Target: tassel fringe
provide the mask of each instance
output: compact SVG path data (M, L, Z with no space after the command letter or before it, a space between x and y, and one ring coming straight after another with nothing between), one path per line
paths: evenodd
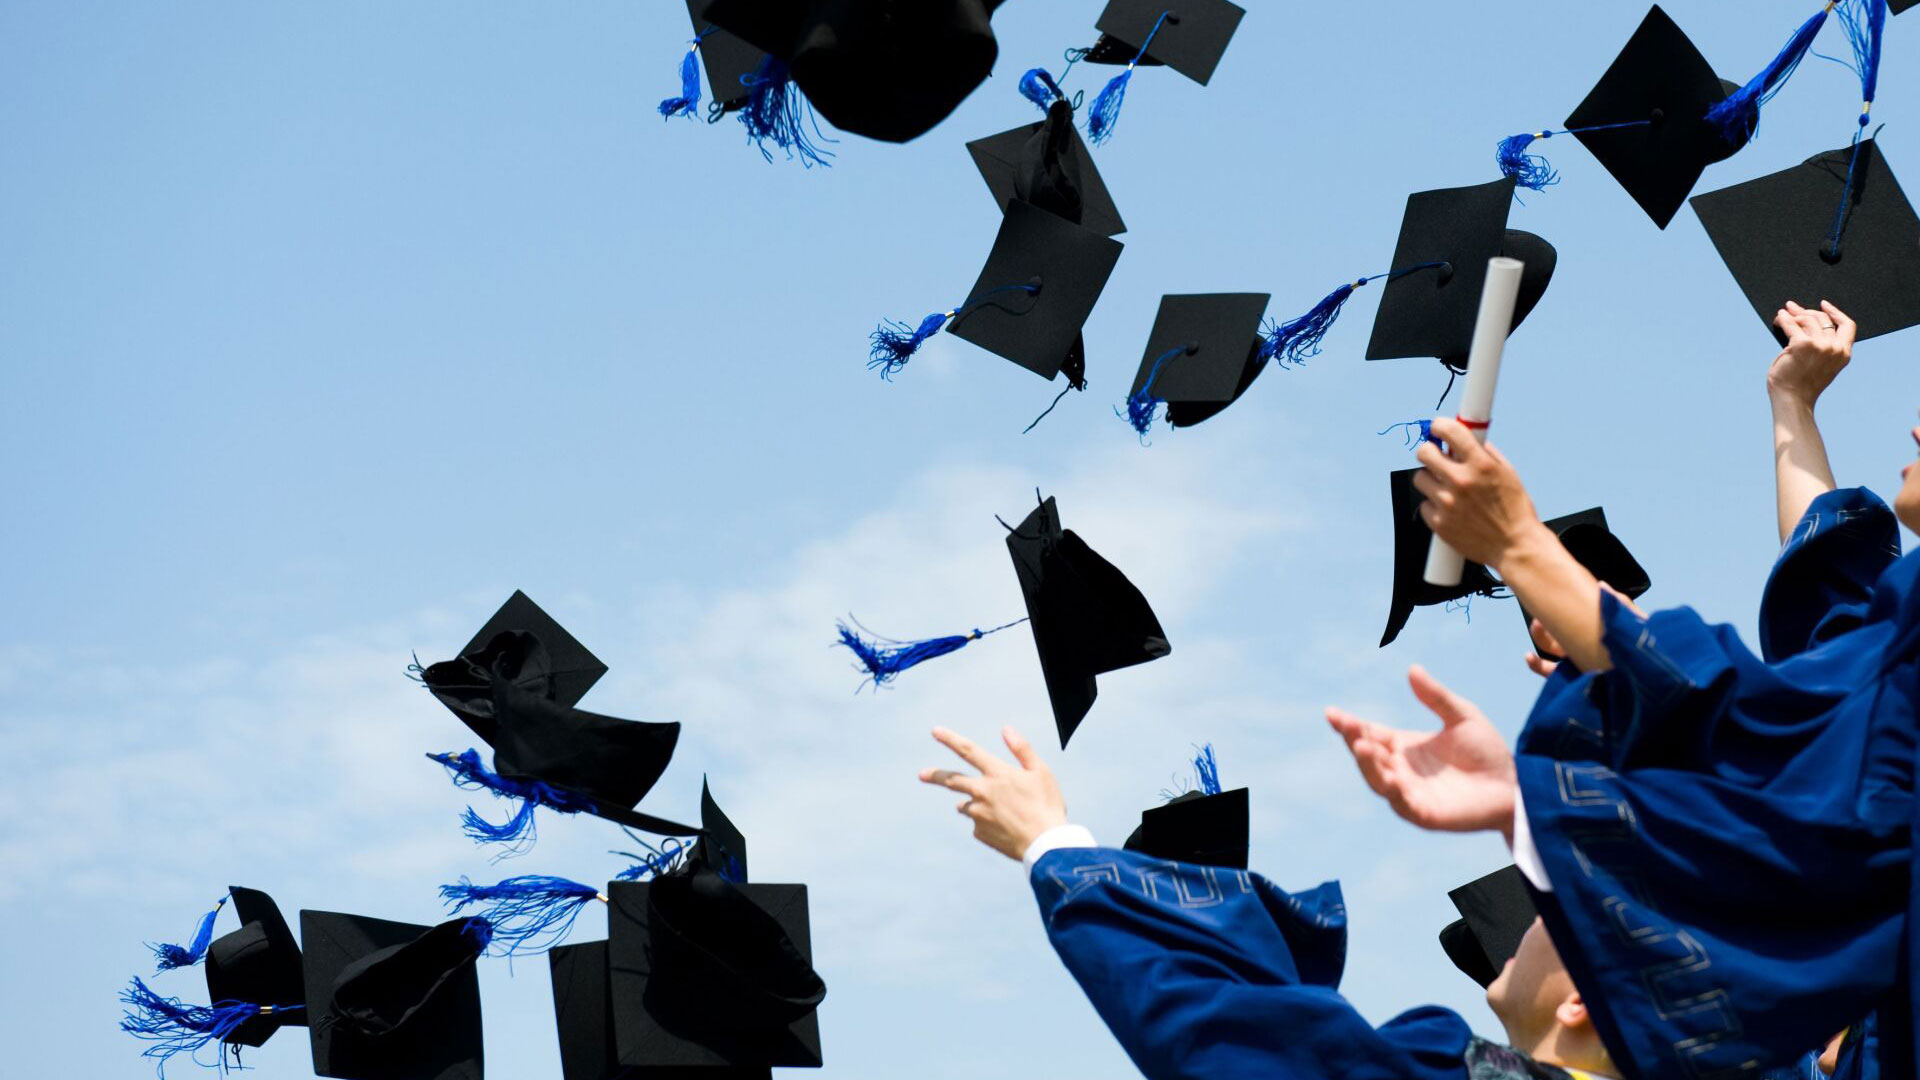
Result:
M211 943L212 933L217 917L230 897L222 896L213 910L203 916L188 947L164 943L149 946L158 962L156 974L196 965L203 959Z
M1321 352L1321 344L1353 292L1368 279L1342 285L1320 301L1306 314L1282 324L1270 324L1263 341L1261 356L1263 360L1272 360L1284 368L1303 363Z
M1199 788L1203 795L1211 796L1220 794L1222 790L1217 763L1211 743L1204 746L1195 757L1193 762Z
M226 1071L228 1059L224 1048L217 1063L198 1062L198 1052L209 1044L220 1042L244 1023L260 1015L304 1008L303 1003L270 1006L228 1001L209 1006L187 1005L179 999L158 995L135 976L128 988L121 992L120 1001L127 1007L120 1025L122 1030L153 1045L144 1050L142 1056L156 1060L156 1071L163 1076L166 1063L177 1054L187 1053L198 1063ZM233 1047L234 1061L237 1065L239 1047Z
M701 98L698 56L702 35L693 40L680 65L681 92L678 96L665 99L659 103L658 110L664 119L679 116L693 117Z
M876 686L884 686L895 680L899 674L926 661L950 654L977 640L1027 620L1022 619L985 631L974 629L972 633L910 642L904 642L875 637L872 641L862 637L844 622L836 623L841 640L837 643L853 652L868 675L868 682Z
M1044 112L1049 109L1055 99L1064 99L1064 95L1050 73L1040 67L1027 71L1022 77L1018 86L1020 94Z
M1538 192L1559 182L1559 175L1544 156L1526 152L1535 140L1550 138L1555 132L1545 131L1508 136L1499 143L1496 157L1502 174L1514 178L1518 187Z
M749 94L739 114L751 140L769 163L774 159L765 145L770 142L785 153L789 161L798 156L804 167L827 166L832 153L816 147L811 139L818 137L826 141L810 117L804 96L792 81L787 64L769 55L754 75L747 79ZM807 131L809 125L815 129L811 138Z
M606 899L598 888L558 877L527 875L509 878L492 885L476 885L463 876L457 884L440 886L440 893L454 915L480 905L479 921L487 925L486 940L480 947L501 956L544 951L563 941L582 910L592 901Z
M902 369L923 344L942 329L953 312L928 314L918 326L910 329L905 323L889 320L881 324L870 336L869 370L878 369L883 380L888 380Z
M536 840L535 810L543 806L560 813L571 814L592 810L590 802L540 782L523 782L509 779L487 769L482 763L477 750L469 749L458 754L429 754L425 756L447 768L455 785L468 790L485 790L501 798L519 800L521 805L507 821L496 825L483 818L470 806L462 817L464 833L477 842L510 844L515 852L524 851Z
M1706 118L1731 145L1744 145L1757 134L1760 111L1784 86L1804 59L1837 1L1828 3L1798 29L1776 57L1748 83L1709 110Z

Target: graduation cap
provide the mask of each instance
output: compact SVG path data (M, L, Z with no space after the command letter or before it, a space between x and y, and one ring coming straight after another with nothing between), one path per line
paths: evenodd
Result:
M1691 202L1720 255L1755 310L1784 344L1772 317L1789 299L1817 309L1820 300L1830 301L1856 321L1859 340L1886 334L1920 323L1920 221L1874 139L1867 138L1851 146L1819 154L1800 165L1749 182L1695 197Z
M1111 0L1095 24L1103 34L1098 44L1077 56L1091 63L1124 63L1127 69L1110 80L1096 96L1088 115L1088 131L1096 146L1110 138L1134 69L1145 64L1164 64L1204 86L1208 83L1246 11L1227 0ZM1137 42L1139 47L1128 50L1123 43Z
M990 192L1003 211L1013 200L1028 203L1108 237L1124 233L1127 229L1086 145L1072 123L1072 106L1057 98L1048 107L1048 118L965 144Z
M728 112L739 110L746 105L754 78L767 61L767 54L709 21L705 13L713 0L686 0L695 35L680 65L681 92L660 102L659 111L663 117L694 116L700 101L700 67L704 66L712 97L708 118L711 122Z
M608 667L526 595L517 589L461 650L456 659L413 669L417 678L479 737L491 743L496 733L494 686L498 679L514 683L527 693L541 695L566 707L576 704L606 672Z
M494 750L493 769L488 769L476 751L427 755L449 769L457 785L521 801L518 811L502 824L492 824L469 808L464 818L467 834L480 842L520 843L531 839L536 808L543 806L562 813L589 813L648 832L666 835L690 835L698 830L633 810L662 774L673 755L679 732L679 723L638 722L587 712L573 705L606 668L522 594L516 593L475 640L458 659L421 668L420 679Z
M307 1025L301 950L271 897L257 890L234 886L202 919L190 946L154 945L161 973L204 962L209 1006L196 1006L157 994L136 977L120 1000L129 1007L122 1023L123 1030L153 1044L144 1054L163 1063L178 1053L194 1053L210 1043L220 1042L223 1056L231 1052L236 1064L240 1047L260 1047L281 1027ZM216 920L230 898L241 923L240 928L215 938L212 933Z
M1514 954L1537 914L1523 876L1517 867L1509 866L1448 892L1461 917L1441 931L1440 941L1454 965L1484 988L1494 981Z
M1267 293L1163 295L1143 357L1124 409L1115 409L1143 438L1148 433L1159 405L1166 402L1168 423L1175 428L1194 425L1218 413L1241 396L1264 367L1264 344L1258 329L1270 297Z
M1380 645L1384 647L1396 639L1415 607L1454 603L1475 596L1497 597L1505 595L1503 587L1482 565L1467 561L1459 584L1455 586L1436 586L1425 581L1424 570L1433 534L1418 512L1422 498L1411 482L1420 469L1395 470L1390 476L1394 534L1394 564L1392 597L1388 621Z
M987 262L967 300L954 308L928 315L914 328L902 323L885 323L870 336L869 367L887 377L901 369L924 342L943 328L1050 381L1062 372L1124 246L1097 231L1016 199L1006 204L1005 215Z
M1198 787L1167 800L1165 804L1142 812L1141 823L1123 844L1124 849L1171 861L1243 870L1248 866L1249 830L1249 805L1247 788L1222 791L1212 747L1208 744L1195 759Z
M1719 79L1704 56L1667 14L1656 4L1588 95L1564 122L1564 130L1520 134L1503 140L1497 156L1503 172L1523 187L1539 192L1559 179L1544 157L1527 152L1534 141L1572 133L1663 230L1684 203L1706 167L1734 155L1746 140L1731 141L1706 115L1739 86Z
M1900 14L1920 4L1920 0L1889 0L1889 6L1892 13L1896 15Z
M1513 320L1516 329L1543 297L1557 263L1557 253L1547 241L1533 234L1505 228L1515 186L1511 177L1481 185L1421 192L1409 196L1390 272L1384 287L1365 359L1371 360L1432 356L1457 373L1464 372L1490 259L1501 256L1519 259L1526 265ZM1290 337L1275 350L1284 356L1294 345Z
M1728 142L1741 146L1757 133L1760 111L1784 86L1812 48L1813 43L1836 7L1842 8L1842 20L1856 52L1856 70L1862 80L1867 109L1863 109L1861 127L1866 126L1865 113L1870 110L1879 60L1878 36L1885 17L1885 0L1827 0L1796 30L1776 56L1761 71L1708 110L1706 118Z
M1045 498L1007 537L1007 544L1026 602L1031 626L1063 750L1097 697L1096 675L1168 656L1171 646L1144 596L1119 570L1087 546L1073 531L1063 529L1054 498Z
M698 859L671 874L646 883L616 882L608 886L611 903L608 952L615 1047L620 1065L639 1068L818 1066L822 1064L817 1008L827 989L812 965L806 885L736 883Z
M919 0L905 4L875 4L861 0L712 0L705 12L708 19L775 57L812 106L834 126L853 133L892 142L910 141L940 122L989 75L998 52L989 19L1003 0Z
M458 918L428 927L341 913L302 910L302 939L306 946L305 982L314 1069L319 1076L353 1080L481 1080L483 1073L482 1021L475 959L485 951L492 933L484 919Z
M1651 588L1650 576L1625 546L1609 529L1604 509L1597 507L1544 522L1574 558L1598 579L1631 599L1637 599ZM1522 605L1521 610L1523 624L1531 630L1532 615ZM1544 658L1557 661L1563 658L1543 653Z

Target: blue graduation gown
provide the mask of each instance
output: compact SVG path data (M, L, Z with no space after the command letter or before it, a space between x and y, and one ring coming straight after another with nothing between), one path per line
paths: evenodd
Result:
M1764 657L1752 655L1729 626L1710 626L1688 608L1663 611L1644 621L1606 595L1602 600L1606 644L1615 667L1603 675L1557 674L1543 690L1519 742L1516 767L1531 830L1554 891L1535 899L1614 1059L1629 1077L1749 1077L1787 1064L1876 1008L1882 1009L1882 1065L1889 1076L1911 1076L1912 1030L1903 937L1911 897L1916 666L1920 645L1920 557L1899 558L1892 514L1872 493L1853 488L1818 498L1785 548L1768 584L1762 610Z
M1115 1037L1148 1080L1465 1080L1472 1033L1459 1015L1436 1006L1410 1010L1376 1029L1337 992L1345 958L1346 918L1337 882L1292 895L1245 871L1170 862L1119 849L1081 848L1050 851L1035 864L1031 880L1050 941Z

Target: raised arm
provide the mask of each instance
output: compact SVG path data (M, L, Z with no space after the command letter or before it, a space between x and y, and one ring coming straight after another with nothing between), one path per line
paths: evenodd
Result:
M1825 445L1814 416L1817 400L1849 362L1856 332L1855 323L1831 303L1822 302L1819 310L1809 310L1791 301L1777 313L1774 322L1787 337L1787 344L1769 368L1767 383L1772 412L1777 501L1777 516L1780 539L1784 544L1815 498L1836 488Z

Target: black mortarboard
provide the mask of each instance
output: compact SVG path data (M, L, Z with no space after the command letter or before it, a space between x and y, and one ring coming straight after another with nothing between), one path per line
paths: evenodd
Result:
M759 71L767 56L766 52L711 22L705 13L716 0L687 0L689 14L699 43L697 52L706 74L711 99L725 112L740 108L749 92L746 82Z
M1889 0L1889 7L1891 12L1896 15L1902 13L1920 4L1920 0Z
M210 1003L243 1002L272 1007L274 1011L249 1018L225 1037L226 1043L252 1047L260 1046L281 1026L306 1026L309 1021L304 1007L281 1011L284 1006L302 1006L306 1001L301 949L272 898L262 891L234 886L229 891L241 927L210 942L205 959L205 974Z
M998 52L989 19L1002 0L916 0L912 3L873 4L868 0L712 0L705 14L715 23L790 64L793 79L821 115L841 130L883 140L905 143L940 122L989 75Z
M1126 227L1084 141L1074 127L1072 107L1058 99L1048 108L1048 119L967 143L967 148L995 200L1003 209L1013 200L1025 201L1108 237L1126 232Z
M1140 826L1129 836L1123 848L1159 858L1188 863L1243 870L1247 868L1249 843L1249 789L1239 788L1211 795L1193 790L1142 813Z
M348 914L302 910L302 939L306 947L305 980L315 1074L347 1080L479 1080L483 1075L483 1040L479 987L474 963L490 936L484 920L457 918L430 928Z
M1060 372L1113 270L1124 245L1107 236L1016 199L1005 206L1005 216L987 261L965 305L954 313L947 326L953 334L1051 380Z
M1771 320L1789 299L1816 310L1823 299L1834 304L1856 322L1859 340L1886 334L1920 323L1920 221L1873 139L1861 140L1856 163L1852 146L1822 153L1797 166L1749 182L1695 197L1691 204L1746 297L1779 340L1785 340Z
M1517 867L1509 866L1453 890L1448 894L1463 919L1442 931L1441 942L1456 965L1483 987L1491 984L1514 954L1537 914L1523 876Z
M516 590L462 649L456 659L429 665L420 674L430 691L481 738L492 743L495 726L492 688L496 674L567 707L576 704L607 671L607 667L523 592Z
M734 882L746 882L748 871L747 845L742 833L719 807L713 798L707 780L703 777L701 804L701 835L692 857Z
M1494 596L1500 585L1486 569L1477 563L1466 562L1459 586L1434 586L1425 581L1424 574L1432 533L1418 511L1422 498L1411 482L1420 468L1394 471L1390 476L1394 537L1394 562L1392 596L1388 621L1380 645L1384 647L1396 639L1415 607L1444 604L1476 595Z
M1140 53L1139 45L1153 36L1140 65L1165 64L1203 85L1208 83L1246 11L1227 0L1111 0L1095 24L1104 36L1082 58L1090 63L1131 64ZM1154 30L1164 12L1168 18Z
M600 941L554 947L548 953L563 1080L636 1080L646 1074L620 1066L612 1016L612 1003L608 962L608 942Z
M1604 510L1597 507L1545 522L1575 559L1598 579L1629 598L1636 599L1651 588L1650 577L1621 541L1609 530ZM1524 623L1531 629L1532 615L1522 605L1521 612ZM1547 659L1557 660L1561 658L1542 653Z
M612 1010L618 1058L623 1065L641 1068L739 1066L818 1066L822 1064L817 1008L827 989L812 967L806 885L736 885L697 861L682 870L646 883L616 882L609 885Z
M1142 416L1150 425L1152 401L1168 402L1168 422L1175 427L1191 426L1205 420L1238 399L1264 367L1259 329L1270 295L1264 294L1163 295L1129 398L1129 418L1143 435Z
M544 784L596 815L643 830L668 835L691 835L695 829L633 810L670 763L680 730L677 722L637 722L589 712L572 707L607 668L522 593L516 592L456 659L426 667L421 677L429 688L494 749L494 771L511 782Z
M1144 596L1111 564L1089 548L1074 532L1062 528L1055 499L1045 498L1006 539L1025 600L1062 748L1090 709L1098 693L1094 676L1168 655L1171 647Z
M1372 360L1432 356L1458 371L1466 365L1490 259L1505 255L1526 263L1513 324L1517 328L1544 294L1558 259L1553 247L1537 235L1505 228L1516 185L1511 177L1485 184L1415 193L1409 197L1392 264L1394 275L1384 287L1365 359Z
M1741 145L1728 142L1717 127L1706 120L1707 111L1726 97L1731 85L1722 81L1696 47L1661 8L1655 5L1592 91L1565 121L1565 125L1663 230L1684 203L1706 167L1733 155Z

